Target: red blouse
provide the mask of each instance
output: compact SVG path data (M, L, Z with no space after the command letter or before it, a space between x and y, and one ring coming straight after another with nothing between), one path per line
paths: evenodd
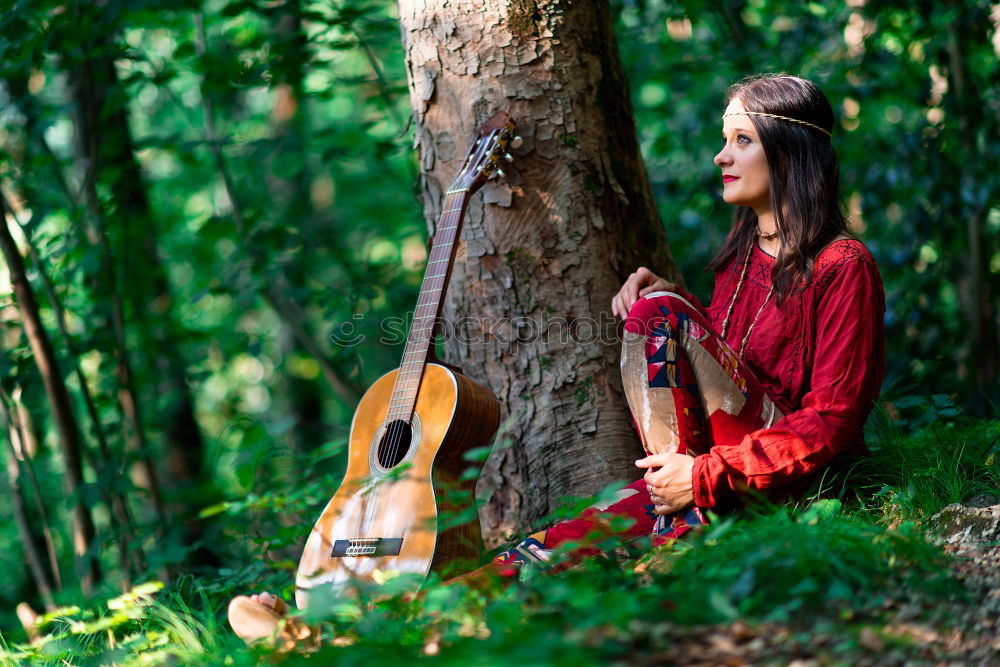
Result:
M695 459L693 474L694 499L697 506L710 508L732 504L737 493L748 488L766 492L788 486L822 469L838 454L849 450L864 451L862 427L879 393L885 370L884 316L885 298L879 271L868 249L858 240L846 239L832 242L816 258L812 281L802 294L793 296L779 310L773 297L757 319L744 353L745 361L785 417L769 427L748 434L739 445L717 446ZM732 349L737 350L770 291L773 259L755 243L748 272L731 316L727 340ZM712 302L707 310L716 331L720 331L743 268L745 254L717 274Z

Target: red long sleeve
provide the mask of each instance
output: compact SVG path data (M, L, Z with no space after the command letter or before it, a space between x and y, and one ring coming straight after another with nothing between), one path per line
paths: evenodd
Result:
M831 244L818 258L810 286L785 310L757 320L745 358L785 416L771 427L748 434L739 444L717 444L707 453L696 458L693 473L694 498L698 507L713 507L730 504L738 493L747 489L767 491L785 487L822 469L839 453L862 446L862 426L878 394L885 371L883 319L885 308L883 288L876 264L864 246L852 239ZM745 311L756 312L761 289L770 288L769 257L758 249L750 270L757 280L755 287L750 280ZM720 272L710 312L717 318L727 309L732 287L732 272ZM737 318L735 310L730 345L743 338L750 323L749 317Z

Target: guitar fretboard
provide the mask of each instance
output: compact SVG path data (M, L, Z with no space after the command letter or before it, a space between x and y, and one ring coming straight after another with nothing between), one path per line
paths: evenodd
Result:
M468 190L453 191L446 196L443 210L439 220L414 313L414 318L410 329L386 418L389 422L397 420L410 421L431 344L435 323L440 313L442 297L446 288L455 252L457 239L460 232L463 213L468 201Z

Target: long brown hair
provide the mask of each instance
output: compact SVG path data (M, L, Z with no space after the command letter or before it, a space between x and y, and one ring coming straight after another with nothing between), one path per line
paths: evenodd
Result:
M837 236L848 231L839 192L839 162L830 136L807 125L763 116L749 115L761 141L768 164L770 182L769 195L781 241L781 247L772 269L772 280L778 305L811 281L814 260L820 251ZM746 78L730 87L726 102L738 97L746 111L774 114L808 122L832 133L834 125L833 109L825 96L810 80L782 74L763 74ZM750 207L738 206L733 216L733 223L723 246L710 263L707 270L717 272L745 253L757 234L757 216Z

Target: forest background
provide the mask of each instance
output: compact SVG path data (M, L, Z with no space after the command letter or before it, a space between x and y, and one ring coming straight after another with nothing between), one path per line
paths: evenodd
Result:
M403 55L394 4L363 1L16 2L7 0L0 21L0 188L9 236L0 275L0 358L7 492L0 496L0 626L5 646L26 640L14 613L20 601L50 612L50 653L113 650L116 641L93 638L131 628L137 619L87 611L143 582L161 581L209 631L227 594L267 581L285 587L296 548L342 474L350 416L365 386L398 363L403 342L380 343L386 318L405 317L416 302L427 244ZM996 486L1000 257L1000 170L990 168L1000 156L1000 5L984 2L840 2L616 0L611 14L631 92L640 146L674 260L692 290L707 304L713 278L702 270L727 232L731 210L722 200L715 154L726 87L751 72L784 71L814 79L835 105L844 199L852 227L877 259L886 287L888 374L871 428L877 445L885 432L931 448L929 467L883 484L880 517L919 521L927 512ZM951 486L920 497L923 482L952 464ZM24 314L26 285L37 302L37 322ZM40 329L48 334L49 352L36 346Z

